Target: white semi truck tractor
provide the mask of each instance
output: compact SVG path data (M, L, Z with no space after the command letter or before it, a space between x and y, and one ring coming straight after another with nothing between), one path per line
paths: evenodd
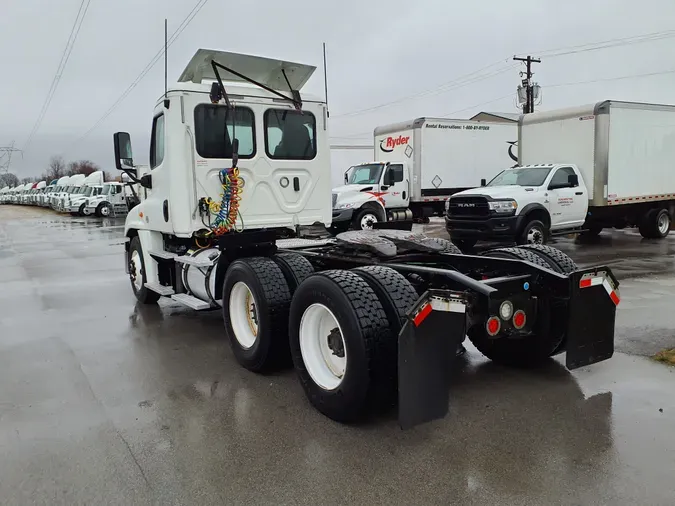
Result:
M70 194L66 199L64 206L65 211L70 212L71 215L76 216L84 216L84 210L86 207L86 199L100 194L103 186L104 178L103 171L95 171L84 178L81 185L76 193Z
M345 172L343 185L333 188L332 232L341 232L351 227L358 230L371 229L375 223L398 221L421 221L433 216L443 216L445 200L453 194L479 185L482 179L491 179L503 167L516 163L517 123L497 123L439 118L418 118L411 121L378 127L374 132L374 156L377 161L354 165Z
M244 367L257 373L292 362L310 403L326 416L341 422L358 420L385 406L397 403L401 427L407 428L447 414L451 378L456 353L466 336L491 360L516 366L535 366L566 350L566 366L574 368L604 360L612 356L618 283L608 267L578 269L569 258L551 247L495 249L484 256L463 256L450 242L400 230L349 231L318 241L301 237L304 225L331 224L330 152L326 101L299 93L315 69L309 65L218 51L198 50L179 78L155 104L150 143L150 170L139 178L135 169L129 133L114 133L115 163L142 187L144 197L125 219L126 265L133 293L140 304L153 304L163 297L197 310L221 310L234 357Z

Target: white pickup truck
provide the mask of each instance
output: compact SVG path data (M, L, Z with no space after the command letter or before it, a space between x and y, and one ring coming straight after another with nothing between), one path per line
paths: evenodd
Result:
M578 232L595 236L605 228L636 227L645 239L660 239L668 235L675 206L675 172L672 168L675 157L675 106L607 101L586 106L522 115L519 122L519 167L504 170L485 186L454 194L446 203L446 227L454 243L461 248L469 248L479 240L514 240L518 243L544 243L549 236Z

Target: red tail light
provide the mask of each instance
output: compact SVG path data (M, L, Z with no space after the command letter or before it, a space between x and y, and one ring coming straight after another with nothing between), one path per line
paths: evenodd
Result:
M501 328L501 323L499 317L493 316L487 320L486 327L487 332L489 336L494 336L498 334Z
M524 311L520 310L519 310L514 313L513 320L513 327L519 330L521 329L525 326L526 322L526 315Z

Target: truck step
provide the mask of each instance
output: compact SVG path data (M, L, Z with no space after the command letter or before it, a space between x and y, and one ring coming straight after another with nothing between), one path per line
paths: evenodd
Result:
M170 252L164 251L149 251L150 256L153 256L159 258L168 260L176 258L176 254Z
M180 256L175 256L173 261L196 267L209 267L213 265L213 261L206 258L200 259L196 259L193 257L186 255Z
M169 296L175 293L172 287L162 285L158 283L145 283L144 286L150 290L163 296Z
M193 296L186 294L182 293L180 294L175 294L171 296L172 300L173 300L193 309L198 311L208 309L211 307L209 303L203 301Z

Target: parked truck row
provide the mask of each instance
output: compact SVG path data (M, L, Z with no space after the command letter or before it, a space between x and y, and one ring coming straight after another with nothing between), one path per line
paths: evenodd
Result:
M104 175L102 171L96 171L87 176L81 174L70 176L65 176L50 182L29 183L12 188L6 187L0 189L0 204L17 204L49 207L60 213L69 213L73 216L87 216L108 217L114 215L123 215L138 202L136 190L126 183L120 182L104 182Z
M445 136L457 133L445 121L425 121L376 132L376 147L392 158L348 170L345 190L332 193L327 101L300 92L316 68L301 63L199 49L178 79L153 105L149 172L135 165L129 133L113 134L116 166L140 186L140 203L125 217L125 265L132 292L139 304L156 304L161 299L197 310L220 310L235 359L248 371L263 372L292 363L309 402L322 413L338 422L356 421L383 407L398 405L399 422L404 429L443 416L448 412L451 380L458 350L466 337L490 360L512 366L535 366L562 352L570 370L612 357L619 282L607 266L579 269L570 258L554 248L538 244L489 250L480 255L465 255L448 240L405 231L379 228L399 210L424 215L444 213L444 200L455 191L476 185L473 180L502 165L499 153L509 153L515 130L477 130L499 138L492 169L486 163L462 179L443 169ZM330 228L355 219L361 230L338 232L334 238L314 239L303 236L304 226L320 224ZM471 142L469 135L452 148L458 151ZM460 132L477 133L465 121ZM386 205L390 195L398 199L390 211ZM351 209L348 220L334 215ZM437 146L427 155L424 147Z

